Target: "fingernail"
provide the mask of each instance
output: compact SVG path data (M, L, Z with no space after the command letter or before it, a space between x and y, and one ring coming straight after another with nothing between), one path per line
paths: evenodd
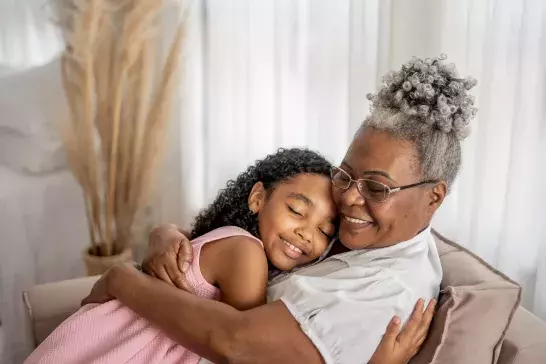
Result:
M395 316L392 321L393 323L398 325L400 322L400 318L396 316Z
M187 272L185 271L187 271L189 267L189 263L188 262L184 262L182 266L182 272L185 273Z

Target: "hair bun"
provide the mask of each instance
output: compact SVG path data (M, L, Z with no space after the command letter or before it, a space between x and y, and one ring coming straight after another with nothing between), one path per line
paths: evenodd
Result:
M421 118L425 123L446 133L454 133L458 140L466 138L470 132L469 123L477 113L477 109L474 105L475 100L473 96L468 94L469 90L476 86L477 82L474 78L468 77L463 79L459 77L454 64L443 62L448 58L444 53L437 58L420 59L415 57L410 61L402 66L401 70L389 72L384 78L377 94L368 94L367 98L372 102L371 108L396 108L408 115Z

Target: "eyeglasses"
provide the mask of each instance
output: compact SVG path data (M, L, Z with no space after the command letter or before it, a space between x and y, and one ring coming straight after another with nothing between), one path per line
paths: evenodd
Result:
M331 167L331 182L337 187L346 190L350 188L353 182L355 183L360 194L367 200L378 202L384 202L394 193L407 189L431 183L437 183L437 181L424 181L408 185L392 188L380 182L369 179L359 179L355 180L344 170L338 167Z

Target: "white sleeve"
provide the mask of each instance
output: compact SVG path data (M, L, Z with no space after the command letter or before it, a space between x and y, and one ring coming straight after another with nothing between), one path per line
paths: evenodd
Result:
M292 277L281 299L291 313L298 322L302 330L316 346L326 363L346 364L367 363L375 351L390 320L394 315L398 315L403 321L407 320L418 298L395 277L390 277L380 274L358 278L358 274L348 274L347 270L336 285L336 279L329 278L325 285L324 278ZM347 275L352 277L348 285Z

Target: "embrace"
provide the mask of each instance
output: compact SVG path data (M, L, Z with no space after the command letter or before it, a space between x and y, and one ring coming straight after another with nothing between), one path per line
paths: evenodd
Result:
M283 149L258 161L220 191L214 202L198 215L189 234L172 225L163 225L151 232L148 253L141 271L136 267L126 265L113 268L96 283L80 310L58 327L31 355L25 363L239 363L359 363L404 364L414 356L424 341L432 316L442 277L442 269L430 228L431 219L446 197L458 173L461 162L461 142L468 134L468 124L476 112L473 99L467 92L475 85L475 80L459 78L454 67L441 58L423 59L415 58L402 66L401 70L387 74L377 94L369 95L371 112L357 132L341 164L333 166L317 153L304 149Z

